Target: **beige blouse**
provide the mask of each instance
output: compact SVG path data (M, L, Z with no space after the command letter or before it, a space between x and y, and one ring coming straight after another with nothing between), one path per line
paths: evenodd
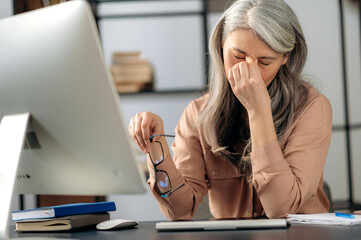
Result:
M277 218L284 217L289 213L320 213L327 212L329 208L329 202L323 190L323 171L331 138L332 122L332 112L330 104L326 97L319 93L314 88L310 88L310 95L305 107L295 120L282 142L271 141L251 153L252 169L253 173L251 181L235 173L231 164L219 158L212 153L199 128L194 123L208 100L208 94L193 101L188 105L180 119L176 128L176 137L172 146L174 154L173 162L170 155L165 156L164 162L157 166L158 170L167 170L173 189L184 183L185 185L174 192L168 197L164 198L160 197L154 184L154 172L153 165L148 161L150 171L149 186L159 205L160 209L165 216L171 219L191 219L204 196L209 192L209 200L210 210L215 218L247 218L263 216L270 218ZM161 141L166 153L168 150L164 136Z

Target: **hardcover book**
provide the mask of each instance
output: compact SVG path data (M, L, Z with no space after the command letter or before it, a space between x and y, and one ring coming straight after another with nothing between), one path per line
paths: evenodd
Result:
M94 203L82 203L70 204L60 205L49 207L44 207L33 209L24 210L18 211L12 211L12 220L17 221L27 219L36 219L51 218L65 216L94 213L101 212L115 211L116 207L114 202L98 202Z

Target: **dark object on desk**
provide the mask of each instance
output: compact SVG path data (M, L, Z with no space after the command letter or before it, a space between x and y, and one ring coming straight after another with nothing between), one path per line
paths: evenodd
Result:
M161 222L156 224L156 229L159 231L204 231L227 230L254 229L287 228L288 226L286 219L245 219L243 220L226 220L204 221L185 221L165 222Z
M95 203L84 203L68 204L49 207L45 207L33 209L12 212L12 217L13 221L16 221L26 219L50 218L65 216L83 214L102 212L115 211L116 207L114 202L99 202Z
M105 231L109 231L125 229L133 228L139 225L139 224L137 221L124 219L111 219L113 220L108 220L97 224L96 228L99 230Z
M19 221L16 222L16 231L27 232L39 232L62 231L66 231L77 230L86 228L95 227L99 223L110 219L109 213L105 213L83 214L79 215L75 215L64 217L45 219L35 219Z

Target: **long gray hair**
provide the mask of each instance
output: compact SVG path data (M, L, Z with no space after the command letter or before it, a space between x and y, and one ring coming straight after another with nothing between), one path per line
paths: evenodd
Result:
M237 0L226 10L218 21L211 35L209 43L209 52L211 59L209 77L210 81L208 102L198 118L198 123L201 127L205 139L210 146L212 152L229 162L242 174L246 176L251 175L252 171L250 162L251 142L249 130L247 113L243 106L234 95L228 82L224 68L222 44L231 32L237 29L250 29L275 51L289 56L286 64L282 65L275 78L267 87L271 100L271 108L278 141L282 140L289 127L293 122L295 116L308 98L308 89L301 78L301 73L304 66L307 54L307 48L302 29L294 12L283 0Z

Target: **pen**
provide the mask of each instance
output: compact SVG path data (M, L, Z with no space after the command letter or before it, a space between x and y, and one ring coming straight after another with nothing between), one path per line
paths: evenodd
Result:
M356 217L352 214L349 214L345 213L335 212L335 216L346 218L350 219L354 219Z

